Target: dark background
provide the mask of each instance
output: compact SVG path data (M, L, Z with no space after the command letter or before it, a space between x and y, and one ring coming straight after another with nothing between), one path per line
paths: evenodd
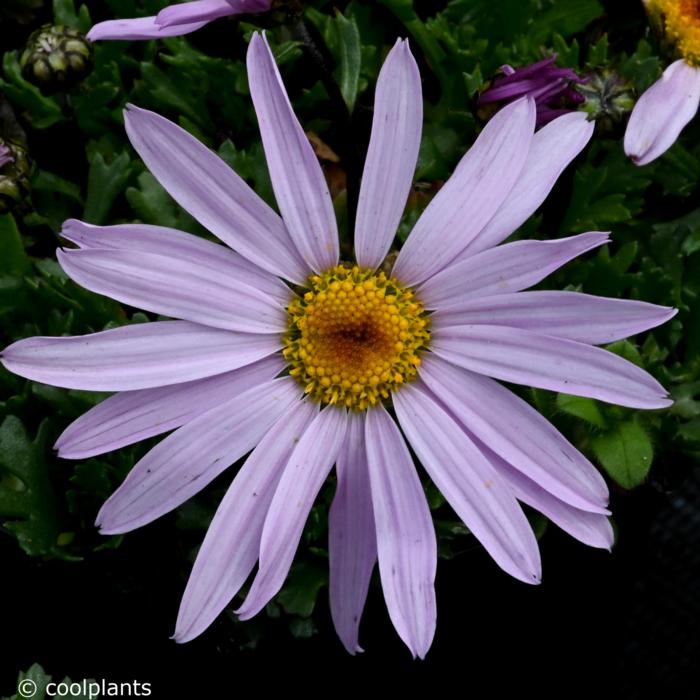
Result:
M389 623L378 582L374 580L360 635L366 651L354 658L347 655L333 633L324 592L319 596L318 633L309 639L294 639L281 620L262 620L262 636L254 650L240 649L249 639L244 623L234 624L224 614L201 638L182 646L170 641L182 587L182 553L166 520L130 534L119 549L102 553L80 564L54 561L44 563L27 558L8 535L0 539L0 557L5 564L0 583L4 647L0 695L14 693L17 672L37 661L59 681L65 674L74 679L136 680L152 683L154 698L189 697L194 698L229 697L280 683L290 691L323 696L357 686L371 692L375 683L424 685L433 692L454 692L475 697L553 692L562 697L595 692L604 698L697 697L700 607L700 472L696 470L670 484L651 483L632 492L614 494L612 504L619 537L612 554L581 545L551 526L542 539L543 583L538 587L526 586L500 571L479 546L439 565L437 578L438 624L435 642L425 661L413 661Z

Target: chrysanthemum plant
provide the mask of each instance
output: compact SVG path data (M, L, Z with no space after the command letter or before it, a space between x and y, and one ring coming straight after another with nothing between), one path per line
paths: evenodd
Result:
M528 584L540 583L543 563L528 515L536 510L580 542L606 550L614 545L606 482L592 456L626 486L610 454L631 441L649 443L642 411L660 412L673 404L664 386L643 368L633 345L618 342L670 321L675 308L621 297L611 271L624 278L635 255L628 247L608 254L611 231L586 230L586 222L619 222L602 182L589 184L614 163L594 171L589 161L577 172L561 229L566 234L535 239L533 218L572 161L586 152L595 127L584 112L550 113L536 131L537 104L527 93L502 107L483 125L464 155L436 156L456 142L444 134L443 116L470 128L481 69L469 50L449 56L445 47L464 38L449 24L451 8L430 29L389 1L384 3L413 35L414 43L402 38L387 52L359 51L359 32L310 11L317 34L352 47L342 54L340 89L325 75L321 88L338 97L354 139L362 130L348 118L359 92L375 89L357 201L353 202L351 156L309 143L313 126L299 122L266 36L245 25L249 44L245 70L221 59L201 58L180 39L166 41L165 58L205 80L210 72L233 79L239 111L246 111L245 76L263 144L258 157L227 144L216 154L207 118L165 81L150 47L134 95L151 107L160 99L181 114L180 125L142 106L128 104L123 119L131 146L146 168L125 195L135 215L106 226L113 203L138 166L135 153L94 146L85 216L63 221L57 267L44 264L46 302L64 303L66 278L116 304L69 287L90 320L75 334L48 333L15 341L2 351L1 363L9 371L39 384L65 388L75 400L83 391L112 393L65 428L54 445L60 459L87 461L157 436L165 436L137 459L95 518L102 535L122 535L174 511L224 473L228 485L202 542L182 598L174 638L183 643L201 635L228 606L244 621L258 614L279 592L295 559L308 517L322 488L333 492L327 523L330 610L339 638L350 654L359 651L359 624L375 567L393 626L414 656L426 656L436 627L437 540L425 489L436 490L503 571ZM91 39L152 39L193 32L214 19L269 10L270 2L200 0L170 6L152 17L96 24ZM564 290L537 287L580 256L589 256L592 280L601 268L611 295L582 293L580 280ZM115 113L106 103L92 113L76 94L74 110L87 132L95 135ZM427 76L428 90L443 92L438 105L424 101L421 73L410 47L418 46L439 80ZM349 209L337 220L347 202L319 161L345 163ZM575 442L541 413L573 418L591 434ZM575 45L555 39L567 79L575 75ZM98 50L95 87L110 69ZM203 102L220 96L201 93L190 76L189 92ZM361 72L362 59L379 65L371 80ZM666 358L646 336L657 369ZM513 57L490 54L490 72ZM425 194L415 180L441 181ZM125 325L123 308L143 312ZM109 43L101 54L120 65ZM554 411L551 403L544 392L558 392Z

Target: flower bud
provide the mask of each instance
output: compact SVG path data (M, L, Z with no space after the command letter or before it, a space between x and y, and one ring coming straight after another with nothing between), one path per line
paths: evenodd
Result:
M70 27L46 25L32 33L20 61L23 77L29 82L37 86L45 94L69 89L89 74L93 65L93 51L92 46L79 31Z
M30 172L30 166L26 151L23 146L14 141L7 141L0 139L0 214L3 214L15 208L24 201L30 190L29 176Z
M613 124L621 121L632 109L634 102L632 86L613 71L604 68L601 72L590 75L586 84L579 86L578 90L585 98L583 109L604 128L612 128Z

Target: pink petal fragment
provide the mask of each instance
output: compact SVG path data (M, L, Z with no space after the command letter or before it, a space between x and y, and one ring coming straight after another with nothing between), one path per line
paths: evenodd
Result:
M179 644L190 641L203 632L232 600L252 571L258 558L261 537L266 516L283 470L295 446L319 411L317 405L307 401L297 403L270 428L241 468L220 504L200 548L180 605L174 637Z
M505 244L470 256L451 265L427 280L418 290L420 299L429 310L455 306L465 301L480 297L516 292L534 285L566 263L585 252L609 242L609 233L589 232L563 239L546 241L526 240Z
M674 144L684 127L696 115L700 101L700 69L691 66L681 58L668 66L660 79L644 92L637 102L630 117L624 137L624 146L625 152L635 164L640 166L648 164L663 154Z
M576 156L580 153L590 140L594 132L595 122L587 120L587 114L580 112L573 112L556 118L535 134L526 161L519 178L502 205L487 224L456 259L461 260L500 243L521 226L539 207L545 200L563 171Z
M481 447L491 464L508 484L517 499L537 510L577 540L592 547L610 550L614 542L614 534L609 518L605 514L588 512L574 507L560 500L485 447Z
M636 408L666 408L672 404L665 389L648 373L625 359L605 350L574 341L501 326L471 325L435 329L430 348L438 356L463 368L501 380L529 386L598 399L609 403Z
M73 219L65 220L60 236L85 249L124 250L162 255L193 263L219 274L225 274L242 283L260 290L286 306L290 299L290 288L276 276L264 270L229 248L188 233L165 227L140 224L124 224L108 226L96 226Z
M431 478L455 511L500 567L516 578L530 584L540 583L541 565L537 542L525 515L506 484L458 424L423 387L411 383L392 396L398 419L413 449Z
M635 300L615 299L565 291L530 291L464 300L458 304L444 308L434 315L433 328L485 324L523 329L534 332L591 344L610 343L653 328L666 322L676 314L678 310Z
M415 285L424 281L447 265L465 248L490 220L504 201L517 181L530 149L535 123L535 102L529 98L523 98L505 107L488 122L474 144L463 158L453 175L434 198L418 221L398 255L393 273L404 285Z
M421 138L423 111L421 81L418 67L412 55L407 41L398 40L382 66L377 83L372 131L360 191L355 232L355 246L357 262L362 266L373 268L379 266L388 252L400 222L412 184Z
M283 333L287 324L287 315L282 305L264 292L237 280L231 274L233 270L214 270L209 266L200 266L195 259L187 260L140 251L99 249L71 250L58 249L57 259L67 275L82 287L129 305L159 314L185 320L215 328L251 333Z
M607 512L608 490L604 480L598 471L556 428L531 406L510 391L493 380L457 367L434 356L428 356L421 367L421 379L470 433L528 477L559 499L579 508L596 512Z
M169 6L159 12L155 19L155 23L162 27L174 27L199 21L208 22L220 18L250 11L255 12L255 9L251 10L243 9L248 6L256 7L260 5L260 0L242 0L234 4L225 0L194 0Z
M373 509L376 526L379 567L384 596L391 620L397 632L414 656L424 658L432 643L436 622L436 607L434 585L437 561L436 538L428 505L418 476L404 440L395 423L383 407L379 406L367 412L365 434Z
M59 387L97 391L118 391L143 389L176 384L219 374L247 365L274 353L281 348L281 339L275 335L240 333L210 328L184 321L161 321L127 326L82 336L62 337L34 337L18 341L3 350L0 360L9 371L32 380Z
M237 370L207 378L170 386L121 392L106 399L70 424L58 439L54 446L60 457L68 459L83 459L104 453L180 427L219 404L226 402L243 392L272 379L284 369L284 362L277 354Z
M317 158L293 110L272 53L265 37L255 33L250 42L247 60L250 90L257 115L261 135L276 199L288 231L304 261L316 272L321 272L337 264L339 257L339 244L336 220L328 186Z
M243 604L236 612L242 620L249 619L258 613L281 588L290 568L301 537L306 520L316 497L337 458L344 441L348 419L347 412L334 406L327 406L315 419L298 442L283 473L267 514L261 538L259 569Z
M132 469L122 484L103 505L96 520L102 534L117 534L130 531L149 523L180 505L202 489L232 464L253 449L279 417L289 411L300 398L299 386L290 378L282 378L257 386L201 415L169 435L145 455Z
M364 435L364 415L354 413L349 416L347 433L337 461L337 489L329 514L329 558L330 578L329 585L331 614L336 631L346 650L353 655L362 650L358 643L359 626L366 599L372 572L377 559L377 546Z
M176 26L166 27L156 24L156 16L128 19L107 20L94 25L87 34L87 38L91 41L108 40L145 40L165 38L184 35L195 31L205 26L208 21L203 21L187 24L180 24Z
M124 115L127 134L133 146L151 172L175 200L211 232L246 258L267 271L297 283L303 283L309 271L302 261L279 216L216 154L183 129L158 114L129 105Z

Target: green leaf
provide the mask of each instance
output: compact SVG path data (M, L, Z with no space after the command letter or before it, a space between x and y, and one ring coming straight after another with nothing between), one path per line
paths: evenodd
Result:
M57 511L56 498L50 482L46 457L49 430L48 421L42 422L35 440L31 440L22 422L16 416L7 416L0 427L0 515L7 519L3 527L16 536L22 549L31 556L56 556L67 558L58 543L58 538L61 533Z
M26 273L31 267L31 262L24 249L23 243L12 214L0 215L0 275L15 275L20 276Z
M651 442L646 432L634 418L619 424L605 434L594 436L591 440L591 447L595 455L611 478L624 488L631 489L642 483L645 479L651 466L653 458L653 450Z
M556 398L556 405L558 409L567 414L585 421L590 424L603 429L606 425L606 421L596 401L592 399L564 394L558 394Z
M353 112L358 92L360 72L362 65L362 56L360 36L356 22L354 18L347 18L338 11L335 18L334 24L337 35L338 49L340 57L339 64L339 86L349 112Z
M32 698L32 700L46 700L47 685L51 680L51 676L47 674L39 664L35 663L26 671L20 671L17 680L17 684L18 692L10 697L2 700L26 700L26 698Z
M76 29L84 34L90 29L91 25L90 15L87 6L81 5L78 11L76 12L74 0L53 0L54 24L68 26Z
M101 153L97 153L93 158L89 170L86 202L83 217L89 223L100 225L106 221L114 202L123 189L131 174L131 162L128 154L124 152L112 160L111 163L107 163Z
M326 566L315 563L299 562L293 566L286 584L275 600L284 608L287 613L298 615L305 618L312 614L318 594L321 588L327 585L327 573Z
M61 109L55 99L43 96L39 89L27 82L22 76L17 51L6 52L3 58L3 70L5 79L0 79L0 89L6 97L26 111L27 118L36 129L45 129L64 119Z

